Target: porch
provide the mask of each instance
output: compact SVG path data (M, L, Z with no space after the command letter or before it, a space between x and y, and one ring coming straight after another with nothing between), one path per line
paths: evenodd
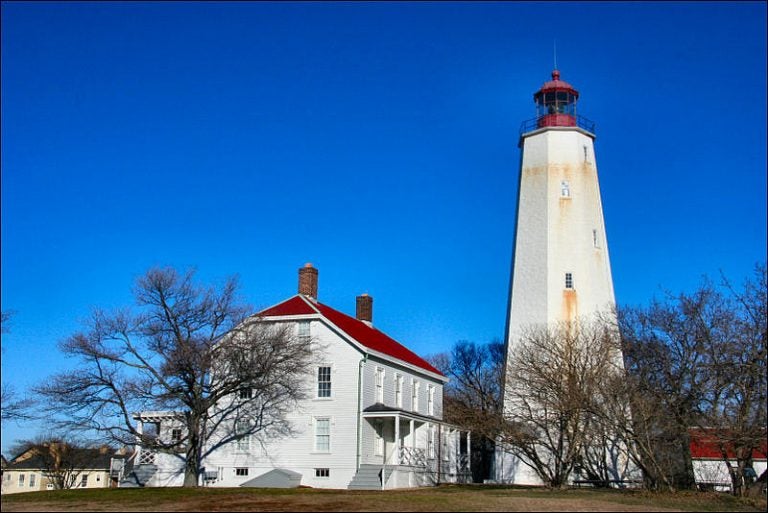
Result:
M470 451L470 433L448 424L439 419L377 404L363 411L362 419L364 436L358 473L350 484L350 488L367 489L386 489L431 486L447 482L471 482L471 476L469 471Z

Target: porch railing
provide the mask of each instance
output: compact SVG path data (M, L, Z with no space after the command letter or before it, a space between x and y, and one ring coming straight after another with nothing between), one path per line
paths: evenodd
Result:
M402 465L422 467L427 467L427 459L425 450L421 449L401 446L399 456L399 464Z
M155 450L150 449L142 447L140 450L139 461L139 465L150 464L155 464L156 452Z

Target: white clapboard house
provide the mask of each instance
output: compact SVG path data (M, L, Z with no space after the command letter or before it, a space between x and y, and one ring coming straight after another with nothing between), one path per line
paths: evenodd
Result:
M276 487L304 486L340 489L387 489L426 486L449 482L469 481L469 433L443 422L443 387L448 379L429 363L372 325L372 296L358 296L356 317L351 317L317 301L317 269L308 264L299 269L299 293L259 313L267 321L291 323L299 336L319 342L324 349L307 384L310 397L302 401L290 417L296 436L258 442L242 439L217 449L205 459L204 485L222 487L245 486ZM122 482L121 486L180 486L183 482L183 463L175 456L138 448L133 469ZM161 438L179 436L178 414L171 412L143 412L135 416L140 429L153 429Z

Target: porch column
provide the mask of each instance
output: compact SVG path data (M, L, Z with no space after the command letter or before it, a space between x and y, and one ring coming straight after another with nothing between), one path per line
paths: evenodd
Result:
M411 444L411 448L416 448L416 437L415 426L415 422L412 418L410 421L410 428Z
M399 415L395 415L395 442L394 446L395 454L395 459L393 464L398 465L400 464L400 420Z
M467 470L471 470L471 432L467 431Z

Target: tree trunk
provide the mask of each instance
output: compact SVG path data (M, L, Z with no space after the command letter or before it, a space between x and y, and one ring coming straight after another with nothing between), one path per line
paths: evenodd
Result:
M188 443L186 451L184 479L183 487L199 487L200 463L200 459L202 439L201 435L200 422L198 417L194 415L188 414L187 418L188 434Z

